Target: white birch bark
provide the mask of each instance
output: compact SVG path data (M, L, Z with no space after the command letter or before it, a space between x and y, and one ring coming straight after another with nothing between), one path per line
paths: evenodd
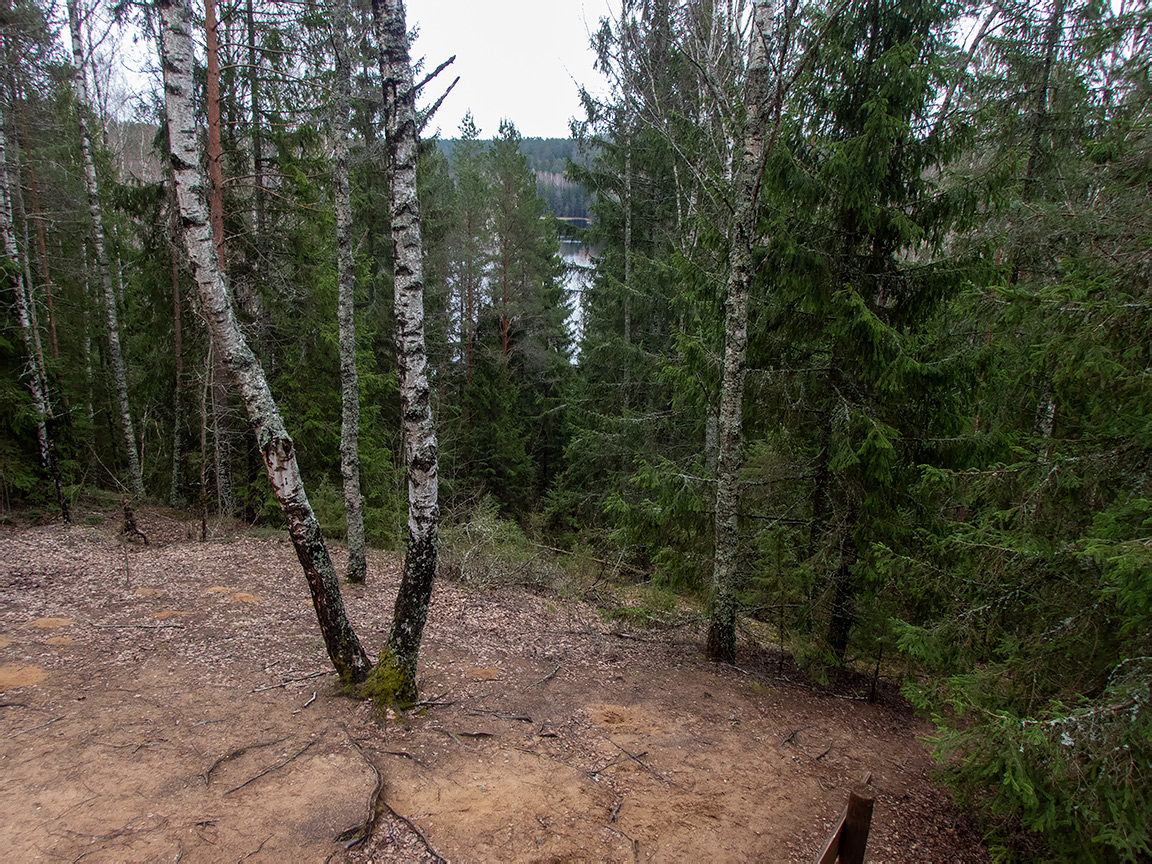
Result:
M755 238L756 208L763 165L770 74L769 41L772 24L770 1L757 0L754 7L744 94L745 114L742 129L742 151L733 172L735 182L730 240L731 244L725 319L725 347L719 421L719 448L715 513L715 552L713 582L714 593L706 650L708 658L730 663L735 661L735 629L738 583L738 489L742 460L741 423L746 364L749 295L753 273L752 251Z
M334 197L337 255L338 303L338 325L342 403L341 448L341 468L346 516L348 558L346 578L349 583L364 583L366 575L366 554L358 450L359 411L354 312L354 257L352 249L348 149L351 73L347 42L348 0L336 0L334 7L333 33L336 63L335 96L333 123L334 153Z
M6 153L5 120L0 106L0 202L0 231L3 235L4 255L12 261L10 281L15 301L15 307L29 364L28 382L36 412L37 435L42 465L53 480L63 521L70 522L69 508L63 490L49 425L50 417L46 377L43 372L42 354L30 312L29 295L25 289L32 286L20 272L18 251L14 227ZM18 171L14 183L19 184Z
M136 446L127 383L127 375L120 342L117 305L105 243L102 215L99 199L99 189L91 151L92 147L87 115L90 105L88 95L78 9L78 0L67 0L68 12L75 70L74 78L82 157L90 215L92 223L92 243L103 288L108 333L109 359L114 381L129 468L131 489L134 497L142 497L144 493L140 463Z
M413 75L410 61L403 0L373 0L372 6L378 44L385 109L385 124L391 186L391 225L394 256L394 296L402 427L409 496L409 515L404 569L388 643L391 661L403 679L396 697L402 701L414 700L416 664L435 577L438 539L438 474L437 441L432 417L424 334L422 247L416 177L418 132Z
M190 30L192 17L187 0L157 0L161 18L161 64L163 68L171 160L186 245L203 312L208 322L214 348L221 354L234 384L244 403L299 560L307 579L320 628L332 663L346 684L363 681L371 665L346 617L338 580L312 508L307 498L294 451L259 362L249 348L238 325L223 276L218 266L204 195L205 181L200 165L193 100L193 47Z

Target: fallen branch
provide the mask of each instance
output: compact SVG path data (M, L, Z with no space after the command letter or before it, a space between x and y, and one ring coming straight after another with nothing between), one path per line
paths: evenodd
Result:
M262 686L251 690L252 693L261 692L284 687L288 684L313 679L328 674L335 674L335 670L321 670L321 671L298 677L286 679L277 684Z
M34 727L14 733L11 737L16 737L43 728L61 720L65 718L62 717L56 717Z
M526 691L542 684L554 678L560 669L562 664L558 663L554 669L547 675L524 688L521 692L526 692Z
M201 777L204 779L206 786L210 785L210 779L212 772L223 764L236 758L251 750L257 749L273 745L286 740L283 736L282 738L271 741L240 747L230 751L217 759L206 771L202 772Z
M410 711L423 707L446 707L455 703L451 701L441 701L448 691L446 691L438 695L412 704Z
M513 721L518 721L532 723L533 721L531 717L526 715L514 715L502 714L492 710L482 709L479 709L468 712L468 716L490 716L499 719Z
M782 750L784 746L793 741L800 731L804 731L812 727L811 725L794 729L785 737L777 749Z
M248 785L258 779L290 763L316 743L316 739L313 740L279 763L268 768L235 787L225 792L224 797Z
M238 860L237 864L259 853L266 843L273 835L269 835L260 843L256 849L246 854L239 859Z
M459 745L468 750L473 750L474 748L468 746L454 733L447 729L440 727L432 727L430 731L436 731L441 732L447 735L459 744Z
M597 775L616 765L620 764L623 759L628 758L632 754L628 754L624 756L617 756L600 768L593 770L590 774ZM644 751L631 758L639 759L648 755L648 751ZM615 812L619 809L619 805L613 810L613 818L609 821L615 821Z
M302 707L292 712L293 716L294 715L298 714L308 707L316 700L317 696L316 691L314 691L310 699L306 701Z
M93 622L88 622L91 627L103 629L184 629L184 625L172 623L151 625L145 624L125 624L121 625L107 624L100 624Z
M422 767L427 768L428 766L422 761L411 754L404 751L398 751L387 750L383 751L379 751L388 755L392 755L409 759Z
M618 638L651 643L659 643L661 640L630 634L615 630L611 630L606 635L614 636Z
M634 761L659 780L667 785L678 785L665 778L657 772L646 763L642 761L640 757L647 754L646 752L639 755L633 754L618 744L606 735L606 739L627 756Z

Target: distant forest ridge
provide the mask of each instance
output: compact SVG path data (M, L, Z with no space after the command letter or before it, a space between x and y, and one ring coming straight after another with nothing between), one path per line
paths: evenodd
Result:
M519 150L525 155L529 169L535 173L538 194L545 201L549 212L561 219L589 219L591 199L587 190L582 186L568 180L565 175L569 160L580 162L583 157L578 151L576 142L569 138L523 138ZM457 139L441 139L436 142L441 153L451 160ZM481 142L488 144L490 139Z

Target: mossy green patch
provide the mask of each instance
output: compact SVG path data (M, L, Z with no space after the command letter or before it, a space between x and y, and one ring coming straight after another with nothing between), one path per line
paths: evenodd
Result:
M396 661L390 650L386 648L381 652L379 660L362 683L356 686L355 691L356 695L372 702L378 720L386 717L388 709L394 709L399 716L401 710L409 707L417 702L418 696L415 681Z

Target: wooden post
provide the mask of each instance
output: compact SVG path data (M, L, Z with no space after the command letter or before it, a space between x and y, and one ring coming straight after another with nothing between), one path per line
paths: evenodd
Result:
M842 864L863 864L874 804L874 793L870 786L871 774L869 773L862 782L851 790L846 808L818 855L814 860L814 864L833 864L838 861Z
M868 786L862 785L850 791L839 851L840 864L863 864L874 804L873 792Z

